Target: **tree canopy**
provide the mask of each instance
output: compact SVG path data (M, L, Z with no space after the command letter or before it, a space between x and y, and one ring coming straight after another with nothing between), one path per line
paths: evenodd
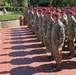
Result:
M65 5L74 6L76 4L76 0L30 0L30 4L34 6L40 6L45 4L46 5L51 6L49 5L58 6L67 6ZM47 3L49 4L46 4Z
M27 3L32 6L51 6L49 5L56 6L68 6L66 5L72 6L76 5L76 0L3 0L3 1L5 4L6 6L9 2L11 5L11 1L14 5L15 3L15 7L16 6L20 7L25 5ZM14 2L12 2L12 1L13 1Z

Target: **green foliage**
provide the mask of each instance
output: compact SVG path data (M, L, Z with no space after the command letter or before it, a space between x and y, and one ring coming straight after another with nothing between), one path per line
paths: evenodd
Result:
M73 6L76 4L76 0L30 0L30 5L37 6L47 6L51 5L56 6L64 6L68 5Z
M23 7L14 7L10 6L12 7L6 7L4 8L8 11L15 12L22 12L26 9ZM3 11L4 7L0 7L0 11Z
M23 12L25 9L26 8L20 7L19 6L19 11Z
M0 11L3 11L3 7L0 7Z
M0 15L0 21L1 21L14 20L18 19L23 15L19 14L12 13L12 14Z
M35 6L49 6L51 1L52 0L30 0L30 5Z
M10 7L10 3L8 3L8 0L3 0L4 4L6 7Z
M24 6L26 2L25 0L17 0L17 6L20 7Z
M41 1L37 0L32 0L28 1L31 2L29 4L34 6L39 5L37 4Z
M7 2L5 2L5 6L8 7L10 7L10 4Z
M46 5L46 7L51 5L50 4L49 2L42 2L38 4L38 6L42 6L45 7Z
M65 6L69 5L70 6L74 6L76 4L76 0L53 0L52 3L53 6Z

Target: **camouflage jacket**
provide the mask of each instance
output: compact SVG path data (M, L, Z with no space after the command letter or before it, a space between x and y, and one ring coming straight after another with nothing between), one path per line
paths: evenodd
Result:
M30 24L30 26L33 22L33 13L31 12L29 12L28 16L28 20Z
M54 23L54 19L52 18L49 20L47 20L47 29L46 36L47 38L51 38L52 32L52 27Z
M55 45L60 45L64 43L65 35L65 31L64 27L65 27L63 23L60 21L59 21L55 23L54 24L52 27L52 40Z
M37 22L38 18L37 13L34 13L33 18L33 22L35 27L37 24Z
M38 26L38 28L41 32L42 28L42 19L41 15L38 14L38 18L37 20Z
M70 39L71 38L72 39L75 35L75 29L76 23L76 19L72 16L73 17L68 19L68 20L67 33Z
M65 26L65 30L67 26L68 25L68 21L67 18L63 17L61 17L60 20Z
M43 14L42 16L42 30L43 34L47 35L46 34L47 28L47 19Z

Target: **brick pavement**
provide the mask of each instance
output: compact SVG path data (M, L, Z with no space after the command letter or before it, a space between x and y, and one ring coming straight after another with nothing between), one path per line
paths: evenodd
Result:
M63 57L62 64L62 71L56 72L54 72L52 66L55 62L56 61L48 61L47 56L48 56L51 54L49 53L44 54L43 51L47 48L43 47L40 47L40 42L38 41L37 40L36 36L33 34L32 33L27 27L27 26L25 27L10 28L6 29L7 28L2 29L2 39L3 37L2 42L3 40L2 45L0 42L0 50L1 48L0 53L0 75L76 75L76 53L75 56L73 59L68 59L66 56L67 52L68 54L67 47L62 53Z

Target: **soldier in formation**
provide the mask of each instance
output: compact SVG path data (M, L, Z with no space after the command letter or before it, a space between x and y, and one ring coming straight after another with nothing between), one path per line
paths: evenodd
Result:
M67 38L68 43L68 47L69 51L70 51L68 55L70 59L71 58L74 56L75 50L74 43L73 39L75 38L75 32L76 20L73 15L74 15L74 12L70 10L68 14L68 21L67 32L68 40Z
M63 7L65 8L61 7L63 8L57 7L27 7L25 12L25 16L28 24L28 26L31 30L31 31L35 33L38 39L39 40L43 43L41 43L42 47L44 44L46 47L46 52L48 52L48 50L51 54L48 58L50 61L55 60L56 62L56 63L53 67L55 68L53 69L57 71L61 70L61 65L62 55L61 53L64 48L63 48L65 45L65 41L67 40L68 49L70 52L66 55L70 58L74 58L73 57L75 53L74 41L73 40L75 39L76 35L75 26L76 28L76 8L72 7Z
M49 50L51 52L51 56L48 57L48 60L53 60L54 59L53 56L52 43L51 39L52 35L52 27L54 23L54 19L52 17L52 12L50 11L46 13L47 20L46 27L47 25L46 29L47 28L45 37L46 41L45 45L48 52Z
M54 24L52 27L52 35L51 39L52 43L52 48L54 56L55 62L56 60L55 70L60 70L61 68L60 64L61 65L62 56L61 53L64 42L65 38L65 28L64 24L60 21L60 14L59 13L55 13L54 18L55 23Z

